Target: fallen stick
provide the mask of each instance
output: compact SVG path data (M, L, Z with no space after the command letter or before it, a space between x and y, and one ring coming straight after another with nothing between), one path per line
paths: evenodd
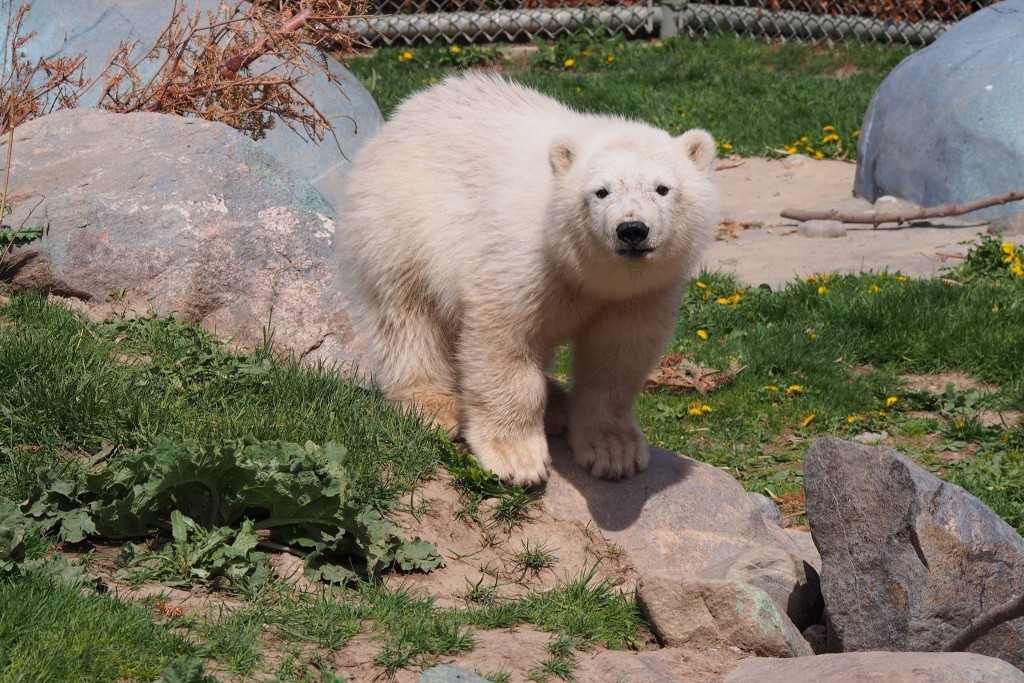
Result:
M278 34L265 35L250 46L224 63L220 69L220 75L224 77L232 76L273 47L278 35L291 32L305 25L310 18L312 13L309 8L305 8L286 21Z
M882 223L894 222L900 224L915 220L939 217L957 216L984 208L1024 199L1024 189L1021 189L969 202L947 204L905 212L868 211L857 213L845 213L837 209L825 211L814 211L788 208L779 212L782 217L801 221L818 220L833 220L845 223L858 224L871 224L876 227Z
M1024 593L985 612L977 617L965 628L943 646L941 650L947 652L963 651L976 640L990 631L996 626L1008 621L1024 616Z

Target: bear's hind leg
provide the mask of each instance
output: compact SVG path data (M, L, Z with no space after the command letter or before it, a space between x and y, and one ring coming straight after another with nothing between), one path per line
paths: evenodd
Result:
M457 388L457 377L454 366L454 335L445 330L440 320L419 302L403 302L378 311L373 325L375 333L371 342L376 374L374 379L389 400L408 410L414 410L423 418L453 436L459 433L461 418Z

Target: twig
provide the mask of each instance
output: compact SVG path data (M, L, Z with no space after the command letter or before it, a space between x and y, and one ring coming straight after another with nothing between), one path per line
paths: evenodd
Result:
M977 617L965 628L943 646L941 650L947 652L963 651L976 640L990 631L995 627L1001 624L1024 616L1024 593L983 613Z
M848 213L835 209L824 211L813 211L789 208L779 212L782 217L801 221L818 220L831 220L855 224L871 224L876 227L882 223L894 222L900 224L915 220L939 217L956 216L989 207L1024 199L1024 189L1021 189L965 203L954 203L904 212L883 212L869 211L858 213Z
M220 76L225 77L232 76L256 59L273 46L276 41L276 36L267 34L247 48L227 61L220 69ZM282 26L281 33L287 33L295 30L305 25L311 15L311 9L305 8L288 20Z

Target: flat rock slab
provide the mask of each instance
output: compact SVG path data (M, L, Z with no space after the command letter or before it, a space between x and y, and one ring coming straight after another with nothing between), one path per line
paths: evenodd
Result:
M804 474L808 513L812 534L822 558L821 587L829 622L828 648L832 653L868 650L936 651L978 615L1024 592L1024 539L979 500L958 486L944 482L893 449L859 445L828 437L817 440L807 452ZM997 657L1019 667L1024 665L1024 620L1019 619L998 626L971 646L969 651Z
M308 180L339 211L341 182L353 155L378 129L382 119L376 104L366 89L335 59L325 55L324 64L340 82L343 92L338 90L323 73L316 72L303 76L299 88L334 125L333 134L320 141L310 141L279 121L258 144L295 173ZM92 0L88 2L61 0L32 0L24 33L34 31L38 34L21 48L32 62L42 57L86 55L85 76L94 77L100 73L122 40L140 41L134 57L139 60L156 42L170 17L174 3L164 0ZM187 17L199 10L204 15L200 26L207 25L206 12L218 10L221 0L183 0ZM98 106L103 89L98 85L89 90L79 104L80 108ZM155 71L159 61L151 60L141 64L138 69L143 80ZM268 56L255 63L254 68L265 70L271 62ZM0 27L0 36L4 36L5 28Z
M336 283L336 268L332 247L335 212L308 182L296 176L255 144L226 125L175 116L145 113L121 115L92 109L75 109L56 112L16 128L9 200L15 209L8 221L46 230L43 237L13 251L5 261L7 278L18 288L37 288L99 305L111 298L130 300L135 313L173 314L245 345L259 345L265 328L273 326L277 348L304 358L345 366L361 352Z
M881 195L893 195L926 206L973 200L1021 188L1024 175L1024 138L1020 133L1024 117L1024 40L1024 0L1006 0L976 12L952 27L931 45L910 55L888 75L878 89L866 113L858 146L857 194L873 201ZM977 217L992 218L1024 211L1024 202L1020 201L975 212Z
M692 574L750 549L761 547L779 548L790 551L797 558L806 559L784 530L766 519L760 508L735 479L719 468L655 447L650 447L650 467L645 471L622 481L608 481L595 478L573 462L570 451L563 440L550 440L553 468L543 496L544 509L554 518L588 525L622 548L641 574L666 569L676 571L681 575Z
M1024 675L1018 669L999 659L968 653L878 652L821 655L808 659L772 659L754 658L743 660L734 671L725 677L725 683L1001 683L1024 683Z

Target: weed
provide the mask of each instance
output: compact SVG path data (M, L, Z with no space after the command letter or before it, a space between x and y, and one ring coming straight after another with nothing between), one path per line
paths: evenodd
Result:
M517 569L523 574L530 573L535 577L543 570L553 567L558 558L548 550L544 542L538 542L532 545L527 541L523 541L519 552L514 553L512 557Z
M491 514L492 523L510 531L528 519L530 511L540 500L539 494L514 487L509 492L500 497Z
M467 586L465 596L466 603L473 603L481 605L492 605L496 603L498 599L498 581L496 577L493 586L484 586L484 578L483 576L474 583L467 578L466 581Z

